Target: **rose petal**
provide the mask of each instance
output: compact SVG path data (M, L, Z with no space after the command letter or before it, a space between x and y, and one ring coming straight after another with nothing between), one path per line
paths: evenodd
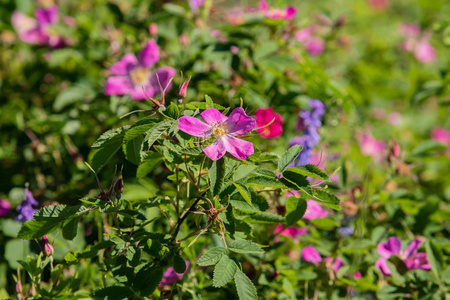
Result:
M200 115L205 121L206 123L210 124L215 122L219 122L221 123L227 121L228 117L227 117L224 115L218 110L214 108L209 108L202 112Z
M386 261L387 260L383 258L379 258L374 265L380 269L384 276L390 276L391 274L391 273L387 265Z
M131 92L133 88L133 86L132 82L130 78L126 76L113 76L108 78L105 84L105 95L109 96L112 95L122 95L127 94Z
M212 160L215 161L221 158L226 152L225 144L223 138L217 138L211 145L207 147L203 150L206 155Z
M239 159L246 160L246 158L254 153L254 148L252 143L229 135L222 137L227 153L228 152L235 157Z
M307 208L304 215L303 216L304 219L311 220L319 218L323 218L327 216L328 212L317 202L313 200L308 199L307 201L306 199L307 204Z
M423 242L418 239L419 238L415 238L408 246L404 253L404 257L407 258L412 256L416 254L422 243Z
M377 247L378 252L383 258L387 259L391 256L394 255L398 255L400 254L401 246L401 242L399 238L395 237L390 237L386 243L380 243Z
M186 116L182 116L178 121L178 129L184 132L197 137L207 137L211 135L211 126L194 117ZM208 147L206 148L208 148L212 146L212 145Z
M17 11L16 11L12 13L11 22L14 28L18 33L28 31L37 27L37 23L36 19L32 18L21 12Z
M417 44L415 49L415 53L414 53L417 60L425 64L431 64L435 61L436 57L436 55L434 47L426 40L422 40Z
M260 0L259 5L260 3L260 9L262 12L266 12L268 9L268 5L266 1L264 0Z
M144 47L139 54L139 62L143 67L148 68L149 68L155 65L159 60L160 59L159 48L155 40L151 39Z
M249 132L254 129L256 125L256 121L251 117L247 116L243 108L242 107L238 107L232 111L228 118L227 123L229 133L235 135L240 135Z
M156 94L160 93L161 89L159 84L158 82L158 78L162 88L168 91L171 89L172 84L170 80L175 76L176 71L174 68L168 67L162 67L154 70L151 75L150 82Z
M57 22L59 17L58 8L56 5L53 5L46 9L36 9L35 12L35 16L41 26L45 26L53 24Z
M133 53L129 53L124 56L118 61L111 66L109 70L112 75L128 75L130 70L137 66L138 62L136 57Z
M146 97L152 97L155 93L152 86L150 85L146 85L148 86L135 86L130 93L131 98L134 100L143 100L148 98ZM145 93L144 94L143 87L145 91Z
M297 12L296 8L295 8L291 6L289 6L286 10L285 19L288 20L292 20L295 16Z
M310 262L318 266L322 260L321 256L320 255L316 249L310 246L308 246L304 248L301 255L302 259L308 262Z

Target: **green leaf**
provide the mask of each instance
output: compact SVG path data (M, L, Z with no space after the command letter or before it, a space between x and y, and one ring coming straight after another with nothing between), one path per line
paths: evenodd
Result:
M218 195L221 190L223 186L225 175L226 168L225 165L225 160L223 157L216 161L213 161L208 171L208 173L210 180L210 189L212 193L214 196Z
M164 113L164 115L174 120L177 120L179 115L179 113L178 106L176 105L172 102L163 113Z
M50 233L59 228L62 222L57 220L58 221L50 222L44 222L42 221L40 222L36 220L31 220L24 223L20 231L19 232L17 237L21 239L27 239L32 240L30 239L40 238Z
M144 139L142 135L139 135L139 136L123 144L122 150L123 150L126 159L136 165L139 165L141 160L141 153L143 146L143 141Z
M257 300L258 298L257 294L256 289L252 282L241 270L237 270L234 279L238 295L240 300Z
M287 188L286 186L277 180L273 178L271 178L264 176L254 176L256 177L251 177L245 181L245 185L253 186L263 188L269 187L272 188L279 188L284 189L282 188Z
M432 270L439 279L440 275L443 269L444 263L443 256L440 250L436 247L432 241L428 240L425 245L428 261L430 265Z
M234 169L233 181L238 181L242 179L246 178L251 174L256 171L256 167L251 165L247 165L243 164L244 165L240 165L237 169Z
M264 212L260 212L262 213L256 213L249 216L245 218L246 223L247 222L256 223L275 223L275 224L279 223L283 223L287 220L283 217L272 213Z
M260 254L264 253L264 250L257 244L248 240L235 240L230 244L228 249L231 251L238 253L243 253Z
M306 177L294 171L289 170L293 168L290 168L282 173L282 178L280 178L280 181L288 187L297 190L301 191L305 193L310 196L312 196L311 186L310 186L309 182L306 178Z
M200 266L207 266L214 265L218 262L219 262L223 255L227 254L227 249L222 247L214 247L203 254L197 263Z
M336 196L329 193L323 190L313 190L313 195L316 197L312 198L312 199L326 206L338 211L341 210L340 201Z
M239 192L245 201L251 206L252 204L251 198L251 194L249 190L244 186L240 184L236 183L233 182L233 184Z
M139 178L145 177L148 174L155 168L159 165L160 165L163 160L163 156L158 152L147 152L147 154L145 158L137 168L136 177Z
M144 136L145 133L157 124L155 119L150 119L146 118L133 124L131 127L125 134L123 142L126 143L140 136Z
M232 199L230 199L230 203L233 207L242 211L249 212L261 212L266 211L269 207L269 205L267 201L264 197L257 193L250 190L252 202L252 205L249 205L247 201L245 201L241 195L237 193L232 196Z
M29 255L30 242L17 239L9 239L4 245L2 241L2 249L4 246L4 258L8 263L9 267L16 270L19 266L18 260L27 261L27 255Z
M205 94L205 100L207 108L214 108L214 104L210 96L209 96Z
M287 170L298 173L305 176L314 178L319 179L325 181L330 181L330 180L326 173L324 172L319 168L315 165L309 164L305 165L292 168L290 168Z
M84 101L88 98L94 98L96 94L94 90L91 85L86 82L79 82L73 86L66 88L60 93L58 95L53 103L53 109L57 112L61 111L65 107L71 104Z
M294 196L290 197L286 200L286 225L291 226L295 224L296 222L302 218L306 210L307 206L306 201L303 199L298 198Z
M150 148L160 136L174 124L174 120L168 120L157 124L149 130L148 130L146 135L144 141L148 143L148 147Z
M186 103L186 108L194 110L199 109L204 110L208 108L209 108L206 102L188 102L190 103ZM214 105L213 107L219 110L225 110L225 107L222 106L218 104L214 103Z
M78 223L80 218L71 218L67 223L63 225L63 237L67 240L73 240L76 236L77 235Z
M235 262L232 260L226 255L224 255L216 266L214 270L213 281L213 286L216 287L221 287L233 279L235 275L237 270L237 266Z
M134 293L133 292L129 287L123 286L111 286L104 288L94 291L94 292L93 296L97 298L112 300L116 300L129 299L133 298Z
M278 162L278 169L280 172L284 171L285 168L296 159L302 149L302 146L298 145L294 145L285 152L281 157Z
M92 146L93 149L89 155L89 162L92 167L97 174L106 164L117 152L121 148L126 129L128 127L122 127L122 128L110 130L103 134Z
M134 278L133 287L134 290L139 290L141 295L146 296L150 295L154 292L161 282L163 277L163 270L159 267L152 264L148 264L141 268Z
M174 265L173 265L175 272L179 274L183 274L186 270L186 265L185 261L181 256L177 255L174 258Z

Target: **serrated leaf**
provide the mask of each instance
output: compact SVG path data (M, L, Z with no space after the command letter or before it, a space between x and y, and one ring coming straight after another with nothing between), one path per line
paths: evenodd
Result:
M223 255L227 254L227 249L222 247L214 247L203 254L197 263L200 266L207 266L214 265L218 262L219 262Z
M111 286L104 288L94 291L94 292L93 296L99 298L111 300L115 300L130 299L132 298L134 294L132 290L128 287L124 286Z
M223 186L225 175L226 168L225 165L225 160L223 157L216 161L213 161L208 171L208 173L210 180L210 189L212 193L214 196L218 195L221 190Z
M229 250L238 253L243 253L260 254L264 253L264 250L257 244L248 240L236 240L229 244Z
M238 295L240 300L257 300L258 298L257 294L256 289L252 282L241 270L237 270L234 279Z
M139 136L123 144L122 150L123 150L126 159L136 165L139 165L141 160L141 152L143 148L143 141L144 139L142 135L139 135Z
M242 211L249 212L261 212L266 211L269 207L269 205L267 201L264 197L257 193L252 191L250 191L252 200L252 205L249 205L247 201L245 201L241 195L236 193L232 197L232 199L230 199L230 203L233 207Z
M136 177L139 178L145 177L148 174L163 161L163 157L160 153L156 152L147 152L147 154L145 158L137 168Z
M186 103L186 108L193 110L199 109L204 110L208 108L206 102L188 102L190 103ZM222 106L218 104L214 103L214 105L213 107L219 110L225 110L225 107ZM196 115L199 113L195 113L192 115Z
M305 200L292 196L293 197L289 197L286 201L286 225L291 226L295 224L296 222L302 218L306 210L307 206L307 204Z
M275 223L275 224L279 223L283 223L286 221L284 217L272 213L266 212L262 212L260 213L256 213L249 216L245 218L246 223L247 222L256 223Z
M251 198L251 194L249 190L244 186L240 184L236 183L233 182L233 184L238 191L246 202L251 206L252 204Z
M125 143L129 142L137 137L142 136L149 130L157 124L155 120L153 119L148 119L148 118L137 122L130 127L125 134L123 141Z
M290 168L282 173L282 178L280 178L280 181L284 183L287 187L297 190L302 190L310 186L310 184L306 177L295 171L292 171L293 168Z
M174 121L170 120L166 121L164 121L156 125L149 130L148 130L146 135L144 141L147 142L149 149L159 137L174 124Z
M316 197L312 198L312 199L326 206L338 211L341 210L340 202L339 198L323 190L313 190L313 195Z
M93 149L89 155L89 162L92 167L97 174L106 164L117 152L121 148L124 135L127 127L121 127L123 128L115 129L111 130L103 134L92 146Z
M181 256L177 255L174 258L174 265L173 265L175 272L179 274L183 274L186 270L186 263L184 259Z
M290 171L298 173L307 177L310 177L318 179L325 181L330 181L330 180L326 173L324 172L319 168L315 165L309 164L305 165L290 168L285 171Z
M214 104L210 96L209 96L205 94L205 100L207 108L214 108Z
M444 263L443 256L440 250L436 247L432 241L428 240L425 244L425 247L428 261L430 265L432 270L439 279L443 269Z
M63 225L63 231L62 229L63 235L63 237L67 240L72 240L76 237L77 233L78 223L80 218L71 218L67 223Z
M251 177L246 180L245 183L247 185L254 186L262 188L268 187L273 188L279 188L283 189L287 188L284 184L273 178L271 178L264 176L254 176L256 177Z
M26 222L25 222L22 227L17 236L18 238L23 239L29 240L31 239L42 238L43 236L48 234L52 232L60 227L62 222L58 220L59 221L49 222L44 222L42 221L40 222L36 220L31 220Z
M302 146L298 145L294 145L285 152L280 158L278 162L278 170L281 172L291 163L295 160L301 151L302 150Z
M152 265L153 264L148 264L140 269L134 278L133 287L134 290L139 290L141 295L146 296L150 295L154 292L161 282L163 277L163 271L160 267Z
M221 287L233 279L237 270L237 266L235 262L232 260L226 255L224 255L216 266L214 270L213 281L213 286L216 287Z
M166 109L164 112L164 115L172 119L177 120L179 115L179 113L178 106L176 105L172 102Z

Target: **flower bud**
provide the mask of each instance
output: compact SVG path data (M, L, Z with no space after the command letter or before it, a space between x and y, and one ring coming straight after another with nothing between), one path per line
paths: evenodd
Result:
M52 245L49 241L47 236L43 236L42 241L42 250L45 256L52 256L54 253L54 249Z
M21 278L19 278L16 284L16 292L20 294L21 292L22 294L22 285L20 279Z
M149 31L150 35L155 36L156 36L158 32L158 28L156 23L151 23L149 26Z
M190 79L190 76L180 87L178 91L178 96L184 98L187 96L187 87L189 83Z

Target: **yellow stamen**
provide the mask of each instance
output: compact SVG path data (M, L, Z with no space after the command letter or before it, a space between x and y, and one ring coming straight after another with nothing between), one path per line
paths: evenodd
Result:
M211 135L215 137L220 137L227 134L228 132L228 128L226 123L224 122L215 122L211 124L212 128L212 130Z
M150 73L147 69L141 67L137 67L132 70L131 70L129 74L134 84L139 86L140 85L145 85Z

